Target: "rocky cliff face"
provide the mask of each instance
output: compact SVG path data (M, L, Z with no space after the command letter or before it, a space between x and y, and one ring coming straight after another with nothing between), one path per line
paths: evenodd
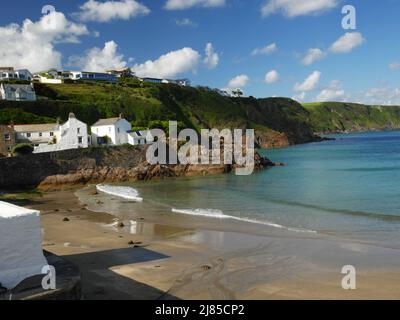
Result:
M35 187L46 189L57 188L68 185L109 182L119 182L143 180L172 177L206 175L231 172L236 165L150 165L146 160L146 147L126 146L107 148L95 148L71 150L10 158L0 159L0 189ZM272 162L256 153L255 163L258 170L269 166L274 166Z

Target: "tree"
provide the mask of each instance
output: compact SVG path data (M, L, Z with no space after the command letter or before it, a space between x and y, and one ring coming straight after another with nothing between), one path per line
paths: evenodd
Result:
M32 145L25 143L21 144L18 144L12 148L12 153L14 156L29 155L33 153L34 149L32 146Z
M242 90L240 89L234 89L236 90L232 90L232 95L235 97L242 97L244 94Z

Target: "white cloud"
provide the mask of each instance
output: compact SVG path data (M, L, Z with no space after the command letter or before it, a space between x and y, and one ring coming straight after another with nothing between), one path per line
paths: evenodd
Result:
M265 82L269 84L270 84L274 83L278 81L280 77L279 73L275 70L270 70L265 76Z
M292 18L294 17L321 13L336 7L339 1L340 0L269 0L262 6L261 11L263 16L266 16L280 12L287 17Z
M344 101L346 98L346 94L344 90L342 88L342 84L339 82L341 81L333 80L328 87L322 90L316 98L316 101L322 102L329 101Z
M82 68L83 70L90 71L99 72L103 72L108 69L114 69L123 68L127 67L127 63L124 59L124 56L122 54L118 54L118 45L114 41L110 41L105 43L104 48L99 48L95 47L87 51L84 56L74 56L69 59L69 65Z
M400 68L400 63L396 62L392 63L389 65L389 67L392 71L393 70L399 70Z
M32 72L45 70L53 67L60 68L62 64L62 54L53 47L57 43L75 43L79 42L79 37L89 33L85 25L70 22L62 12L52 12L36 22L26 19L21 26L17 24L11 24L4 27L0 27L0 61L2 65L11 66L18 68L26 68L31 70Z
M266 55L271 54L277 51L278 49L276 43L272 43L262 48L257 48L252 51L252 55L254 56L261 55Z
M326 56L326 53L321 50L322 49L316 48L310 48L307 53L302 60L302 63L307 66L311 65L315 62L322 59Z
M86 21L108 22L112 20L118 19L127 20L138 16L150 14L150 10L142 4L134 0L110 1L103 2L99 2L95 0L89 0L80 7L81 11L77 14L81 20Z
M219 57L218 53L215 52L212 43L208 43L206 46L205 53L206 56L204 60L204 64L210 69L212 69L216 68L219 63Z
M400 88L384 87L378 87L369 89L365 92L361 93L360 98L360 102L362 103L374 105L400 105Z
M314 90L318 84L320 79L321 73L322 72L316 71L315 71L307 77L304 81L303 83L296 83L294 90L297 92L306 92Z
M176 19L175 22L177 26L186 27L197 27L197 23L196 23L190 19L186 18L182 18L184 19Z
M348 53L350 52L357 47L363 44L365 41L361 33L357 32L348 32L342 36L336 41L332 44L329 50L334 53L339 54Z
M142 64L137 64L133 66L132 70L140 77L172 78L181 73L192 71L194 72L200 61L201 55L196 51L188 47L175 51L170 52L164 55L153 61L149 60Z
M299 102L304 102L306 98L307 95L306 92L302 92L298 94L293 96L292 99Z
M246 86L250 80L250 78L246 75L242 74L235 77L229 81L228 88L234 89L238 88L242 88Z
M165 9L170 10L181 10L188 9L194 7L220 7L225 5L225 0L168 0L166 4L165 5Z

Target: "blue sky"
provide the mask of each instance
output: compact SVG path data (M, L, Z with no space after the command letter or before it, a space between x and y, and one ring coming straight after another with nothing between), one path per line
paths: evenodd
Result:
M400 104L400 42L398 41L400 2L395 0L374 1L306 0L117 0L113 2L104 0L58 0L46 1L17 0L4 2L0 17L0 64L27 68L38 71L51 66L69 69L90 68L98 71L107 67L130 66L141 75L177 78L189 77L195 85L206 85L214 88L241 87L246 94L258 97L285 96L305 101L340 100L381 104ZM356 8L357 30L343 30L341 9L345 5L352 5ZM49 4L57 10L55 17L57 25L53 31L43 30L42 6ZM319 60L304 62L305 58L310 49ZM253 50L266 48L264 54L253 55ZM204 49L210 43L208 59ZM262 10L263 6L267 12L263 17ZM104 4L112 5L105 9ZM29 18L31 23L23 22Z

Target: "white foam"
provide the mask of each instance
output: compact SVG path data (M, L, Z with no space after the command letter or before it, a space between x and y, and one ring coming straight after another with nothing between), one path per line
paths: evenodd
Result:
M177 213L185 214L187 215L200 216L216 218L224 219L229 218L231 217L224 214L221 210L211 209L172 209L172 212Z
M138 202L142 202L144 198L141 198L139 193L136 189L129 187L120 186L102 185L98 185L97 184L96 189L101 192L128 200L132 200Z
M173 208L171 212L177 213L195 216L207 217L208 218L226 219L233 220L250 223L255 224L264 225L280 229L284 229L289 231L307 233L311 233L316 234L317 232L312 230L288 227L278 224L265 221L261 221L247 218L243 218L234 216L226 215L220 210L214 209L177 209Z

